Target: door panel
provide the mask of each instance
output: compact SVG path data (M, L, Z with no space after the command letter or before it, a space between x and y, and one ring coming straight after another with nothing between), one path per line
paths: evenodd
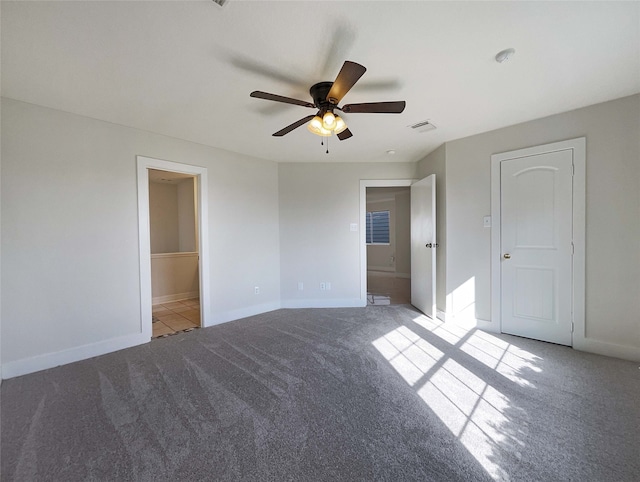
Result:
M517 267L515 275L516 279L515 284L514 316L521 318L527 318L535 320L552 322L554 310L554 291L556 274L556 270L531 266L533 267Z
M572 150L565 150L509 160L501 161L501 307L503 332L571 346L572 310Z
M411 185L411 304L428 316L435 320L436 292L436 233L435 226L436 212L435 189L435 173Z

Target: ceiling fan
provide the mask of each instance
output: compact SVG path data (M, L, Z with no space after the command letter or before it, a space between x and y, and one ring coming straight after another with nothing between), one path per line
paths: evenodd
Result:
M355 84L366 71L365 66L349 61L345 61L334 82L322 82L314 84L309 90L314 103L259 91L255 91L250 94L251 97L302 106L319 110L316 114L305 117L276 132L272 136L281 137L306 123L309 131L320 136L327 137L335 133L339 140L349 139L353 135L342 118L333 111L341 111L345 113L401 113L405 109L406 101L383 102L348 104L339 107L338 105L344 96Z

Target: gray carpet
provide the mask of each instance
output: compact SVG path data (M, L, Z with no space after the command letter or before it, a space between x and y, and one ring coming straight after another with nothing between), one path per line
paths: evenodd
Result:
M492 335L434 324L408 306L383 306L351 309L283 310L159 340L146 345L2 382L1 393L1 479L26 481L49 480L226 480L295 481L382 480L452 481L511 480L640 481L640 371L637 364L578 352L564 347L503 335Z

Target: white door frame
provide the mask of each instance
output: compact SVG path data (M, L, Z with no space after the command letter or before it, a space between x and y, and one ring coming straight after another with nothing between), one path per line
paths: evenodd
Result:
M412 179L392 180L360 180L360 235L359 239L360 255L361 286L360 301L362 306L367 306L367 256L366 233L366 191L367 187L408 187L417 180Z
M152 335L152 309L151 264L149 198L149 176L148 169L156 169L193 175L198 179L197 200L198 247L199 257L199 281L201 316L201 327L211 326L210 307L209 244L208 223L208 185L207 168L141 156L137 156L138 202L139 244L140 270L141 316L141 333L145 339L150 340Z
M491 240L491 320L496 323L497 332L502 332L501 307L501 201L501 176L500 163L507 160L571 149L574 167L573 188L572 232L574 248L574 254L572 260L572 302L573 346L582 342L586 336L585 329L585 220L586 198L585 194L586 154L586 139L584 137L491 155L491 217L492 221Z

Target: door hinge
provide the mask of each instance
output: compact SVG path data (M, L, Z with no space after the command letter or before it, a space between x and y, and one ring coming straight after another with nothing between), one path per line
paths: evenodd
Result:
M575 254L575 246L573 242L571 242L571 245L572 255Z
M574 333L574 322L572 322L571 325L571 333Z
M575 165L572 161L572 176L576 175L575 174Z

